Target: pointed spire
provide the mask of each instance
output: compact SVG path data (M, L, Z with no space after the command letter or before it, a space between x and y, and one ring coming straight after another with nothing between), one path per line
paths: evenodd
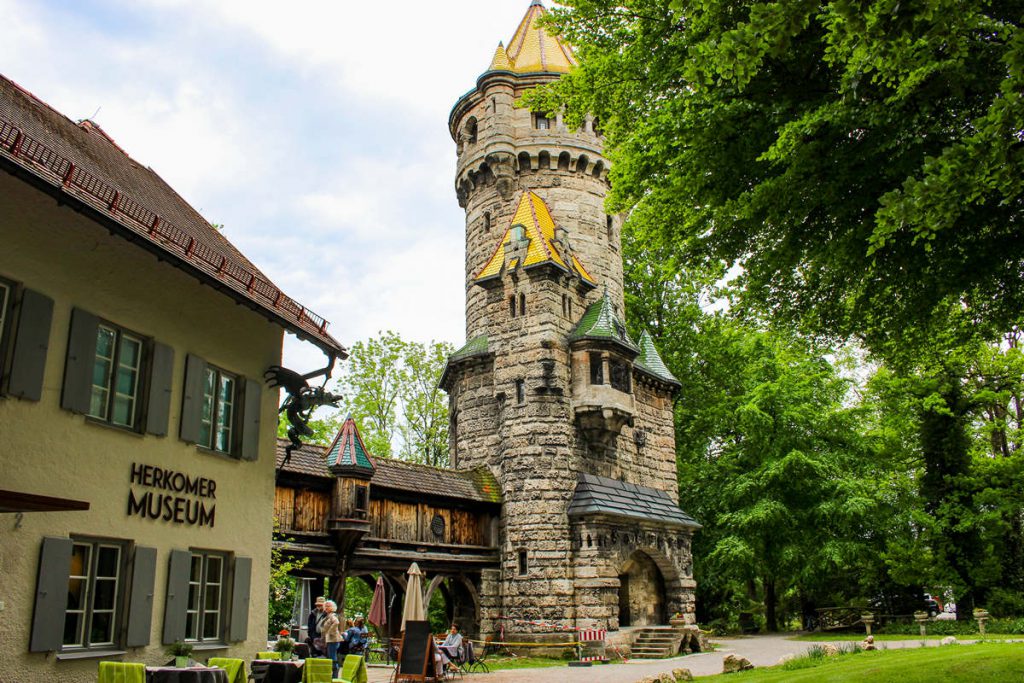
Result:
M538 24L538 20L548 12L540 0L533 0L505 50L511 70L517 73L534 73L539 72L566 73L577 64L571 49L558 38L550 35ZM492 65L491 70L496 70Z
M666 366L657 350L650 334L644 329L639 341L640 355L633 361L638 368L663 381L678 386L682 385Z
M372 459L364 444L354 419L349 414L341 429L327 450L326 463L331 472L337 475L352 475L367 478L372 477L375 469Z
M488 70L491 71L512 71L513 67L509 59L502 42L499 42L498 46L495 51L492 61Z

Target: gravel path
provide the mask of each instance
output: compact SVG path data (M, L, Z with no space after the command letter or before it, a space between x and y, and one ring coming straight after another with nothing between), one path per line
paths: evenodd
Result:
M663 660L634 660L624 663L579 667L557 666L545 668L495 671L489 674L474 674L455 681L474 683L634 683L647 676L671 671L676 668L688 668L696 676L710 675L722 672L722 661L727 654L734 654L746 658L757 667L773 666L786 654L801 655L815 642L789 640L790 634L778 635L762 635L739 638L720 638L713 641L717 648L714 652L695 654ZM387 683L392 670L370 666L370 683ZM878 642L880 648L897 649L922 646L920 640ZM931 640L928 645L938 646L939 640Z

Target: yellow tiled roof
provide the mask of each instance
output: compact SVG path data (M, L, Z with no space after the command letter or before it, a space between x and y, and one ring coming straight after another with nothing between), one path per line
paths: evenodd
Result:
M566 73L577 63L571 49L557 38L548 34L537 22L547 12L540 0L533 0L526 14L517 28L506 50L499 47L499 51L505 52L509 66L496 66L498 56L497 52L489 70L510 70L517 73L545 72Z
M524 236L529 242L521 265L525 268L544 263L553 263L564 270L569 271L566 261L553 242L555 238L555 223L545 202L535 193L528 191L523 194L510 225L506 230L494 253L476 277L476 281L486 280L500 275L505 263L505 246L511 242L513 228L521 225L524 229ZM587 282L596 285L592 277L576 257L572 255L571 260L572 265L571 269ZM520 265L518 257L513 257L507 265L510 269Z
M499 42L489 68L490 71L511 71L513 68L502 42Z

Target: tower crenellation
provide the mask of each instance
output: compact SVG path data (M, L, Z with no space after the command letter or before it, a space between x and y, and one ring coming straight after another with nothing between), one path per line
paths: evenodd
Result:
M482 631L489 632L499 616L516 620L514 631L530 631L529 622L538 620L566 627L601 627L664 622L668 613L693 616L690 536L699 525L677 508L673 404L679 384L665 366L648 334L631 340L623 321L623 268L620 245L620 217L605 214L609 164L602 152L602 140L589 119L581 130L569 130L559 116L551 119L516 104L528 89L553 81L576 66L572 51L536 23L546 10L534 0L509 43L498 45L489 68L453 107L448 126L457 148L456 195L466 215L466 344L450 357L441 383L449 394L451 462L460 469L486 465L502 487L501 569L482 580Z

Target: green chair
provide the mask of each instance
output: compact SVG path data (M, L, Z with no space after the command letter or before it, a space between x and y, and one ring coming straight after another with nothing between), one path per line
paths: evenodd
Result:
M309 658L305 660L303 668L303 683L332 683L333 677L333 663L331 659L317 658Z
M364 657L357 655L347 655L343 662L340 678L334 679L332 683L368 683L368 673Z
M265 652L257 652L256 659L267 660L281 660L281 653L274 651L267 651Z
M99 664L98 683L146 683L146 675L145 664L107 661L101 661Z
M246 679L244 663L242 659L214 657L208 660L207 665L211 667L216 667L224 669L227 675L228 683L246 683Z

